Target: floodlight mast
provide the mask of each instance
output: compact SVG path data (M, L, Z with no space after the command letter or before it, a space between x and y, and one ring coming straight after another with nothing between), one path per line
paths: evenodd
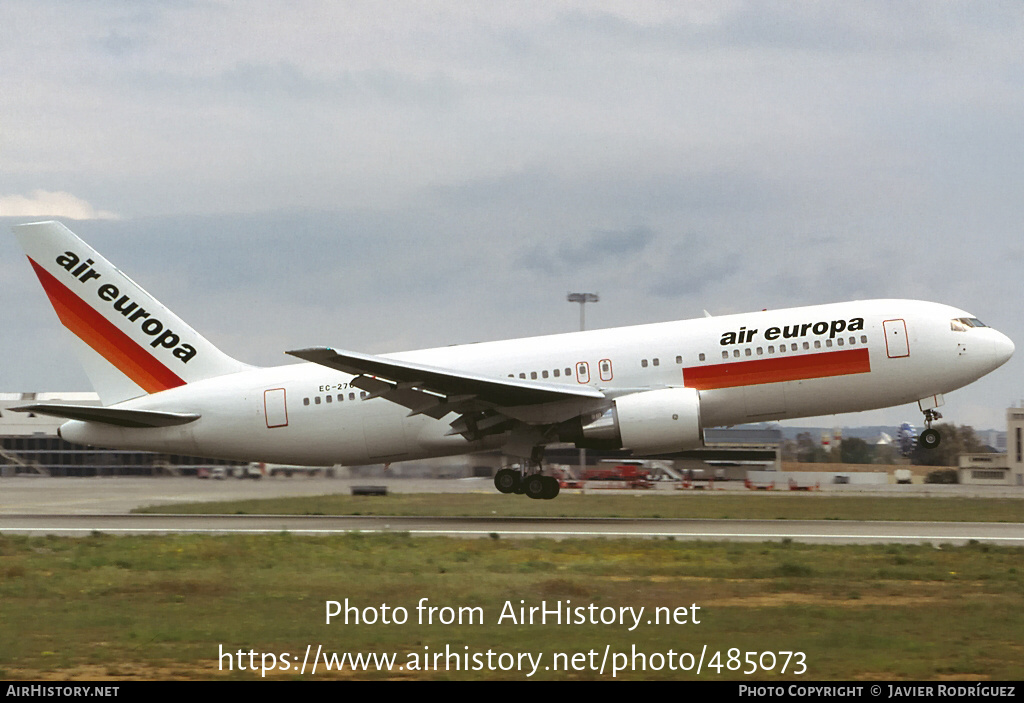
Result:
M588 302L599 303L599 296L595 293L569 293L567 296L567 301L581 304L580 305L580 331L585 331L585 304Z

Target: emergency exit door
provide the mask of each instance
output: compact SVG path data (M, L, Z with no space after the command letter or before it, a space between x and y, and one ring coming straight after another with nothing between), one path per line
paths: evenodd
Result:
M288 425L288 421L286 405L286 394L283 388L265 390L264 396L266 424L268 428L284 427Z
M885 334L887 352L888 358L899 358L909 356L909 345L905 321L901 319L887 320L883 322L883 326Z

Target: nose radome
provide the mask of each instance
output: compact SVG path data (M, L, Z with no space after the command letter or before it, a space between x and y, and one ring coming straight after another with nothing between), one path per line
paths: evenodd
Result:
M1000 359L1000 363L1004 363L1011 358L1015 350L1015 345L1007 336L1001 333L998 333L994 344L998 358Z

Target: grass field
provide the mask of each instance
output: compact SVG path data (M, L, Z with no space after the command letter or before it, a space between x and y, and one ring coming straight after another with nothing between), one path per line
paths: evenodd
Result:
M146 508L135 512L189 514L257 514L334 515L589 517L732 519L807 519L1002 522L1024 522L1024 499L1006 499L935 497L888 497L854 496L825 493L743 493L694 492L685 494L595 495L566 493L551 501L530 500L524 497L486 494L392 494L384 497L336 495L239 501L235 502L179 504Z
M626 664L617 679L1024 679L1024 549L987 546L820 546L791 543L708 543L661 540L533 540L418 538L401 535L298 536L284 533L275 535L46 538L0 536L0 679L189 679L260 678L260 671L237 671L239 649L245 666L272 663L259 653L287 654L300 663L307 646L333 653L358 652L397 657L391 670L305 673L273 670L267 678L526 679L530 670L499 670L517 653L539 656L533 679L612 679L612 663ZM644 607L641 624L553 624L497 622L507 602L514 607L590 607L597 613ZM326 601L345 601L380 619L382 605L408 611L406 624L325 623ZM477 609L483 623L419 624L416 606L424 597L428 606ZM685 606L687 624L648 624L655 607L678 617ZM422 663L447 647L456 658L423 672ZM754 660L774 667L744 676L746 652L756 653ZM787 673L779 674L785 651L804 653L789 657ZM700 652L706 653L700 676L694 670ZM494 670L465 670L486 665L489 650ZM607 651L605 674L595 671Z

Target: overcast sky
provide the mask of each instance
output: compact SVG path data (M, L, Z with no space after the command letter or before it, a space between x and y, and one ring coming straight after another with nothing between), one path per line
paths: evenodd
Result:
M961 306L1016 340L1018 357L988 378L947 397L946 420L1003 429L1005 407L1024 398L1024 235L1024 6L1019 2L527 2L290 2L5 0L0 7L0 226L0 391L90 389L7 225L55 215L227 352L255 364L286 363L283 350L321 344L374 353L564 331L578 327L578 307L564 301L567 291L599 291L602 302L587 308L588 327L604 327L861 298L913 297ZM823 421L831 424L921 423L914 405Z

